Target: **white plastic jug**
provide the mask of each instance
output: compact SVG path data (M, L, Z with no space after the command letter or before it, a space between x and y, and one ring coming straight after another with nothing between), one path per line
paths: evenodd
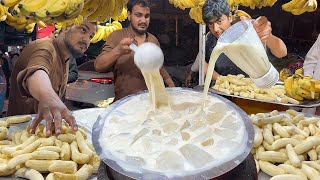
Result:
M164 56L162 51L160 47L153 43L147 42L144 43L138 46L134 44L131 44L129 47L135 52L134 57L134 61L138 68L143 71L148 71L157 70L161 68L163 64L164 60Z
M242 70L247 73L256 85L261 88L269 88L277 82L279 78L279 73L269 61L266 51L250 20L243 20L245 21L240 21L228 28L218 39L217 46L224 46L221 50L230 60Z

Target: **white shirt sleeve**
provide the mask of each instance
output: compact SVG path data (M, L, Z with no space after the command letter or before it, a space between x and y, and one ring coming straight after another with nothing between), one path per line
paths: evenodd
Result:
M198 53L196 58L192 66L191 67L191 71L194 72L198 72L199 70L199 60L200 58L199 53Z
M314 72L320 73L320 69L316 69L318 63L320 63L320 36L319 34L318 38L309 51L306 56L303 66L304 71L304 75L309 75L314 76Z

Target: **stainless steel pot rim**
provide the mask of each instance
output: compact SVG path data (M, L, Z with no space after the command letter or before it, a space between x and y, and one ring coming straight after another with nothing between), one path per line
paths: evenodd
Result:
M128 101L133 97L142 94L148 93L148 91L143 91L127 96L124 98L115 102L105 109L105 111L100 114L92 129L92 141L95 149L97 153L100 157L103 162L116 171L128 177L135 179L170 179L167 176L161 173L144 169L143 168L135 167L137 170L137 172L130 172L125 170L114 160L106 155L107 150L103 151L102 147L100 145L99 139L103 129L105 121L108 115L119 106L124 103ZM254 136L254 132L253 127L251 121L246 113L241 109L233 103L225 98L215 94L209 92L208 95L213 96L221 100L227 104L231 108L237 111L242 118L247 134L246 138L247 139L244 150L241 154L217 167L210 168L204 171L195 174L191 172L186 176L178 175L170 178L171 179L207 179L217 177L231 170L237 166L247 157L250 152L253 145ZM169 91L186 91L199 92L189 88L165 88Z

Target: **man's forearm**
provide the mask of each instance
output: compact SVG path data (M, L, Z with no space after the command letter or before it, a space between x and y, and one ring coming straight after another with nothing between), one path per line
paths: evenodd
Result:
M175 87L175 85L172 79L170 78L168 78L164 80L166 85L169 87Z
M116 61L121 55L121 53L115 48L109 52L100 54L97 58L95 62L95 67L96 71L101 72L108 72L109 70Z
M281 58L287 55L287 50L286 46L283 41L279 38L271 34L271 35L268 40L267 43L267 45L270 50L272 54L278 58Z
M51 82L48 75L45 71L41 70L36 70L27 80L27 87L32 97L33 97L39 101L44 98L47 97L56 97L60 98L58 96L53 89L52 86Z

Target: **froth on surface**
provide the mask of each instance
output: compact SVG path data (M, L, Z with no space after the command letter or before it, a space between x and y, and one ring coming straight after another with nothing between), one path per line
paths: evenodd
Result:
M216 97L209 96L207 100L206 106L202 112L201 109L202 93L194 92L168 92L171 106L171 108L163 108L153 111L148 100L147 94L141 94L136 96L119 106L109 114L104 125L102 134L99 140L101 147L109 152L104 152L105 157L115 160L125 171L143 173L144 170L160 172L169 177L195 174L219 165L232 159L239 155L245 147L243 142L246 137L244 124L239 114L233 109Z

